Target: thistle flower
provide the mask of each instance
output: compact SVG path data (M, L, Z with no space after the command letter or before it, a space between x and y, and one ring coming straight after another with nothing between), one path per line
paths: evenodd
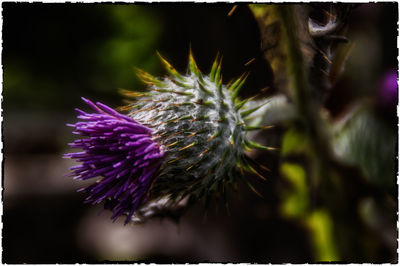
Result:
M71 168L73 177L84 180L100 176L104 177L101 181L82 189L90 193L86 203L99 203L106 199L111 198L107 203L112 209L114 213L111 218L115 219L128 210L128 222L136 208L145 201L147 193L159 169L164 153L158 143L152 140L151 129L140 124L131 118L118 113L109 107L101 103L95 104L82 97L85 102L97 112L92 114L76 109L79 114L78 118L86 121L68 125L76 128L74 133L90 137L85 139L79 139L70 144L71 147L82 149L82 152L65 154L65 158L72 158L83 164Z
M94 204L105 201L105 208L113 210L112 220L123 214L127 215L126 223L130 221L140 222L163 213L180 209L204 197L208 200L216 194L226 195L226 184L235 187L238 179L242 180L255 191L254 187L243 177L243 172L248 171L260 175L244 152L253 148L269 150L273 149L248 140L245 131L260 129L265 127L246 126L246 121L250 119L250 115L263 105L251 106L251 100L240 101L237 96L246 79L246 74L227 86L222 84L221 69L221 60L217 57L208 76L201 74L190 52L189 61L189 71L187 75L181 75L164 59L160 57L170 75L161 80L139 70L139 76L148 86L148 92L123 91L125 95L135 100L122 108L128 115L123 115L100 103L95 104L84 99L97 113L91 114L78 110L79 118L87 121L73 124L77 133L90 138L76 140L70 145L75 148L81 148L83 152L67 154L66 157L75 159L83 164L71 168L73 176L78 179L85 179L103 176L98 182L84 189L89 195L86 201Z

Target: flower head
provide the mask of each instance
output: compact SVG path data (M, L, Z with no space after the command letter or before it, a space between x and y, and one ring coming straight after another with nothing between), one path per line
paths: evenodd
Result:
M95 104L84 99L97 113L89 114L79 110L79 118L87 121L74 124L77 133L90 138L77 140L70 145L84 151L65 155L83 163L72 168L72 174L80 180L102 176L99 182L83 189L90 194L86 202L99 203L105 200L105 207L113 210L113 219L126 213L128 221L140 222L148 218L179 209L203 197L209 198L216 194L226 194L225 185L235 186L238 179L242 179L254 190L250 183L243 176L243 171L248 171L259 175L244 153L253 148L268 150L273 149L248 140L246 136L246 131L263 128L246 126L246 122L262 105L254 106L250 100L241 101L237 96L245 81L247 74L226 86L222 84L221 69L221 62L217 57L208 76L202 75L190 53L189 62L190 72L186 75L179 74L165 59L161 58L171 76L159 79L139 70L139 75L148 86L148 92L137 92L125 91L125 95L135 100L121 109L129 112L127 116L123 115L100 103Z
M86 99L82 98L96 113L89 113L76 109L79 114L78 118L85 121L68 125L76 128L73 133L89 137L82 139L76 139L70 146L84 151L66 154L65 157L75 159L82 164L71 168L73 177L83 180L102 176L102 180L82 189L90 194L85 201L94 204L107 200L107 206L112 209L114 213L112 219L116 218L127 212L128 217L126 221L127 223L139 205L145 202L149 189L159 170L164 154L158 143L152 140L151 129L138 123L130 117L120 114L102 103L95 104Z

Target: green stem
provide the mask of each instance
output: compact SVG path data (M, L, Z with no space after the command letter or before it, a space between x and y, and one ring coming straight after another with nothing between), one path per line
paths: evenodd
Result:
M311 190L315 193L326 193L333 188L330 171L331 150L327 136L323 128L318 105L312 93L313 88L309 83L307 71L309 67L305 64L301 48L301 42L299 34L300 30L299 25L304 24L298 18L293 5L276 5L276 10L282 24L283 42L286 47L286 53L287 73L290 79L289 88L291 94L298 111L302 128L305 134L309 139L315 155L313 159L315 167L311 176ZM314 246L316 249L316 260L338 260L337 249L334 243L333 236L333 232L330 228L331 217L327 211L325 214L325 219L320 219L319 213L325 213L317 209L311 210L308 223L313 235ZM329 239L329 241L321 241L321 239ZM315 220L310 220L312 216ZM327 230L320 230L324 228Z
M290 86L293 99L297 107L298 112L300 115L302 124L307 134L310 138L311 142L316 153L320 159L320 168L325 168L327 162L330 161L331 155L331 151L327 135L321 125L323 124L319 115L319 109L316 100L313 96L312 92L312 88L307 79L308 73L305 71L308 69L304 61L301 49L301 42L297 33L300 23L296 21L296 13L294 10L294 5L287 5L276 5L277 12L281 18L281 22L283 27L283 37L285 42L287 55L287 71L291 78Z

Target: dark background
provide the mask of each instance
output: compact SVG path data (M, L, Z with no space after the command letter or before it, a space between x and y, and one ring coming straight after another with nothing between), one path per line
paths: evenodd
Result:
M275 166L279 158L269 158L268 164L273 168L267 182L256 182L264 198L260 198L243 186L230 195L230 217L221 205L215 204L204 219L204 209L201 202L184 215L178 226L169 220L154 220L142 226L124 226L121 220L111 223L108 211L98 215L102 206L89 206L82 204L85 195L74 192L84 184L62 177L75 162L61 158L62 154L70 150L67 145L73 138L65 124L75 120L74 107L84 108L80 96L115 107L122 105L122 97L117 93L117 88L144 89L132 69L138 67L159 76L164 74L156 54L157 50L181 72L186 70L187 60L190 44L201 71L208 72L218 51L223 55L223 75L225 83L250 69L251 73L242 97L254 95L263 88L269 87L268 96L276 93L273 83L273 76L268 63L263 59L258 25L246 5L240 5L230 17L231 4L166 4L148 5L3 3L3 146L3 263L82 263L87 262L137 260L151 262L306 262L312 259L308 233L302 226L281 216L278 210L279 196L276 187L278 176ZM342 79L327 102L325 107L335 115L340 114L353 100L366 95L375 95L379 81L386 72L397 68L396 30L397 6L389 3L360 5L354 12L350 24L350 32L359 42L363 60L356 56ZM397 247L388 247L388 254L382 254L382 261L392 260ZM244 64L253 58L257 59L248 66ZM361 74L357 63L365 68ZM390 116L396 110L389 107Z

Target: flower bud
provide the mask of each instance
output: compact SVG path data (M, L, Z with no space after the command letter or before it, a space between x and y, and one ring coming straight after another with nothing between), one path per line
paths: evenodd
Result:
M204 197L208 198L216 194L226 194L226 184L235 186L238 179L242 179L254 190L252 186L243 176L243 170L258 174L245 155L245 151L254 148L270 150L272 149L246 139L246 131L260 128L246 126L246 119L262 105L252 107L248 100L240 101L237 96L248 75L243 75L229 85L222 85L221 68L221 60L217 57L209 75L202 75L190 53L189 62L189 71L187 75L181 75L164 59L160 56L170 75L161 80L139 70L139 76L148 86L148 91L143 93L124 91L125 95L134 99L132 103L119 109L127 111L127 115L123 115L100 103L95 104L84 99L97 113L89 114L79 110L79 118L86 121L74 124L75 132L88 138L75 140L70 146L84 150L80 152L67 154L66 157L75 159L82 164L72 167L72 176L81 180L102 176L97 182L84 189L89 195L86 201L93 204L105 201L105 208L113 210L112 220L123 214L127 215L126 223L130 221L141 222L151 217L169 213L183 209L189 204Z

